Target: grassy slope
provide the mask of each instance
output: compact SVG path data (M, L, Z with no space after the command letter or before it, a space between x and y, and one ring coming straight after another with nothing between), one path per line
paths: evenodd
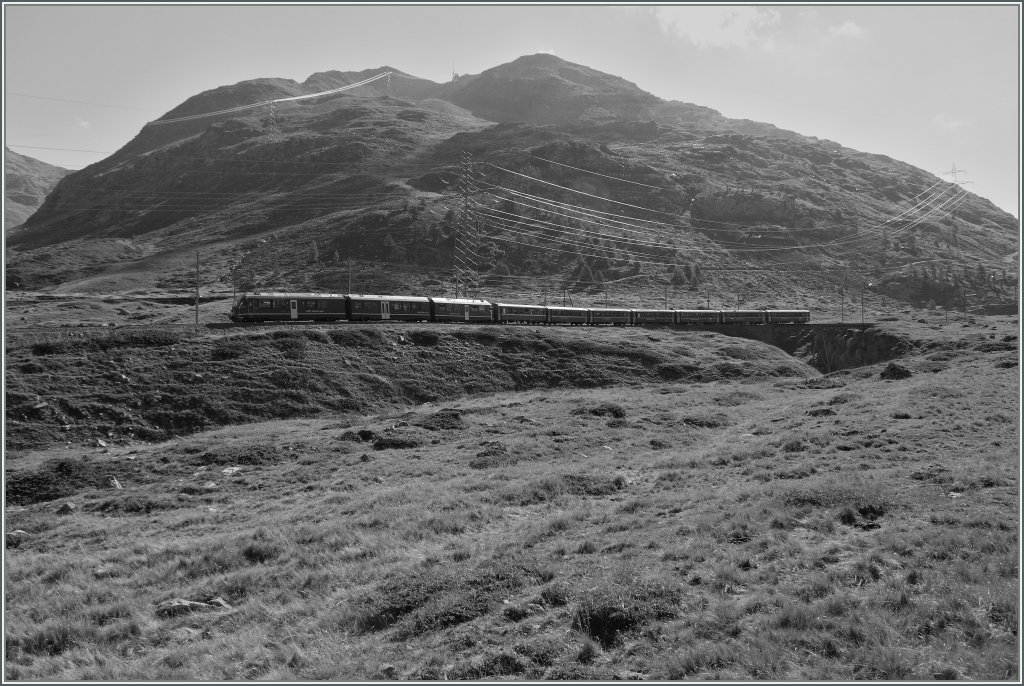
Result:
M411 407L401 392L381 395L401 408L365 407L371 414L231 426L163 443L114 442L109 450L69 447L17 452L7 462L7 526L29 534L7 557L7 677L26 679L222 679L511 678L816 679L1016 678L1017 666L1018 377L1015 329L991 322L980 332L954 326L916 331L920 353L901 361L914 375L894 382L879 378L882 365L822 377L758 344L709 334L608 332L631 357L587 353L611 386L480 393L454 400L468 389L439 381L436 401ZM451 348L477 382L501 387L528 359L551 374L581 377L563 331L513 334L521 342L545 339L559 364L541 362L537 351L485 343L471 330L430 340L431 327L421 326L419 336L347 349L344 358L393 380L408 377ZM122 350L136 379L155 349L170 365L201 358L204 380L184 389L221 403L212 351L229 343L202 338L168 348L155 345ZM300 349L305 362L337 360L338 342L255 333L246 348L280 372ZM29 339L8 353L8 390L39 372L17 371L18 364L76 360L82 370L114 356L87 348L33 356ZM227 600L232 609L161 618L155 604L174 597ZM31 503L33 490L55 482L72 485L79 513L61 518L55 501ZM667 382L655 370L687 359L731 374ZM394 337L398 329L342 327L347 335ZM509 361L488 377L473 367L484 359ZM678 359L641 362L656 349ZM333 384L334 367L323 363L321 383Z

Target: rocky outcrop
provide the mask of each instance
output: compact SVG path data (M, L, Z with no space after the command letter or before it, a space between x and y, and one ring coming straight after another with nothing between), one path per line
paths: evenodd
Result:
M878 328L872 325L767 325L734 325L720 328L720 332L761 341L773 345L806 362L824 373L869 365L894 359L910 352L914 345L906 338Z
M725 224L734 223L742 225L770 224L785 227L813 228L814 220L809 211L800 205L794 197L778 194L766 194L754 191L735 190L702 194L695 198L690 210L692 220L696 226L718 228Z

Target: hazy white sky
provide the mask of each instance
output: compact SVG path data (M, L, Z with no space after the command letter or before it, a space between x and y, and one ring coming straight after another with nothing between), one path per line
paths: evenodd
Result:
M868 152L885 154L940 175L955 163L969 189L1019 217L1020 163L1020 4L958 5L714 5L300 5L53 5L4 3L4 142L17 152L68 168L78 168L102 158L128 142L144 125L200 91L253 78L282 77L301 81L316 71L354 71L387 65L418 77L447 82L453 72L475 74L523 55L544 52L624 78L659 97L710 106L726 116L761 121Z

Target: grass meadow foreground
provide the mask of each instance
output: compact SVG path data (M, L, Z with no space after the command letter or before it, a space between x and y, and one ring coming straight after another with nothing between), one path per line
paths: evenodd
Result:
M974 338L949 336L898 361L909 377L880 364L822 376L796 361L774 373L748 373L772 358L763 344L710 335L672 338L695 358L730 350L731 374L677 379L675 373L619 385L611 369L590 388L568 388L556 378L549 388L478 392L381 410L231 425L158 442L127 439L40 447L39 433L6 461L6 678L10 680L341 680L471 679L1014 680L1018 678L1019 389L1017 336L973 332ZM43 369L55 359L38 353L32 363ZM190 371L209 383L213 366ZM19 376L13 383L28 395L29 382ZM94 352L73 352L82 366Z

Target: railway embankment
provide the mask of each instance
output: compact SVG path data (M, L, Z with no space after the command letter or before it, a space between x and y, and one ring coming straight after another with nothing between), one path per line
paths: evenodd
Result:
M221 426L288 418L379 413L425 403L443 402L468 395L551 388L592 388L818 376L814 368L774 347L753 341L745 342L712 331L651 328L506 327L429 324L349 323L327 327L275 326L211 331L150 329L27 332L7 338L7 450L28 450L101 438L105 441L159 440Z

